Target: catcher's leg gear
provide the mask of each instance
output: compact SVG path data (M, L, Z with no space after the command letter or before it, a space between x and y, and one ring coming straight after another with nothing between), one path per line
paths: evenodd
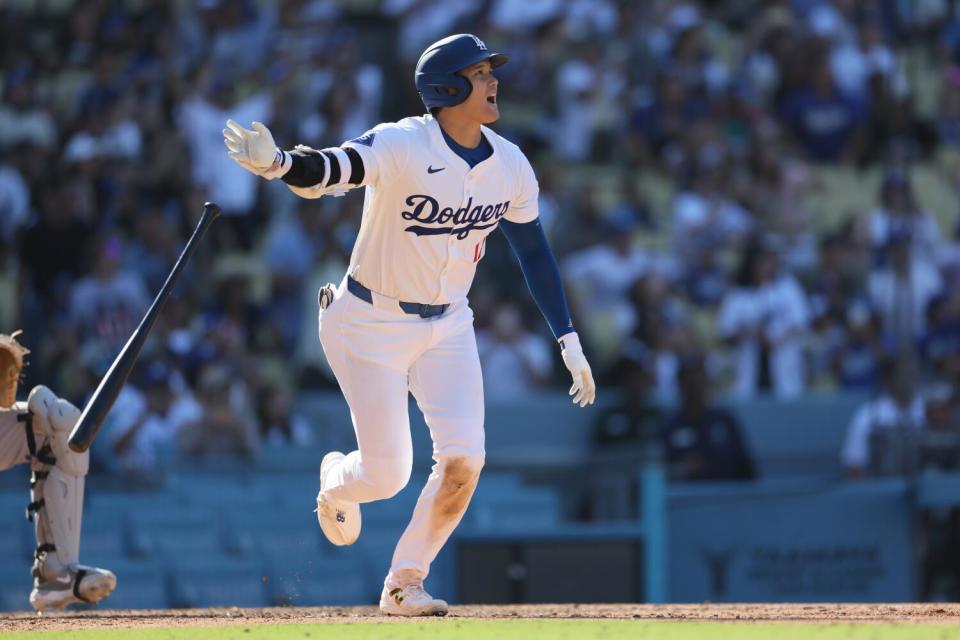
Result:
M27 508L27 518L35 522L37 545L33 570L34 588L30 596L31 605L39 611L49 608L61 608L69 604L80 602L95 603L109 595L117 585L113 572L79 564L79 550L85 478L89 465L89 451L79 454L70 450L67 444L68 437L80 415L80 411L68 401L59 398L46 387L37 385L30 393L27 403L27 412L19 418L24 422L28 447L31 457L31 502Z

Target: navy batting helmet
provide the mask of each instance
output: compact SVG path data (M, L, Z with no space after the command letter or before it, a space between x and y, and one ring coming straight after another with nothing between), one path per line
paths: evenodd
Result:
M472 90L472 83L456 72L483 61L489 61L492 67L496 68L506 63L509 58L503 54L490 52L481 39L469 34L457 34L442 39L427 47L418 62L415 75L415 85L427 109L455 106L466 100Z

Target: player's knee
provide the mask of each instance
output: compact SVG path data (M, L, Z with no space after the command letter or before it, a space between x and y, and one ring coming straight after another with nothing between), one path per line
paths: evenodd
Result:
M387 499L399 493L408 483L412 469L412 460L404 458L395 458L390 460L381 460L365 469L367 478L376 489L378 495L377 499Z
M446 490L455 492L464 489L471 491L475 488L484 464L484 455L471 455L469 456L458 456L447 458L443 461L442 475L443 479L443 485Z
M485 455L482 453L455 457L448 459L448 467L460 474L467 474L471 476L479 476L485 462Z
M40 385L32 389L27 401L27 408L32 415L34 429L42 433L56 460L55 466L71 476L83 476L87 474L89 463L89 451L79 454L69 449L68 438L82 412L67 400L59 398L47 387Z
M483 455L478 456L455 456L441 459L441 486L437 494L435 515L442 522L457 521L466 510L477 484L484 461Z

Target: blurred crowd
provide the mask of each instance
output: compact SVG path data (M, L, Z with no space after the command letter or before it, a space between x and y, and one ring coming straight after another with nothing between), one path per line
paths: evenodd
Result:
M312 435L292 400L303 389L335 387L316 337L316 289L342 277L359 223L362 193L307 202L236 167L224 152L220 133L226 119L267 122L281 145L335 146L380 122L423 112L413 86L413 67L424 46L450 33L472 31L511 60L499 70L502 120L494 127L527 151L539 176L541 215L564 274L574 318L602 381L659 404L678 400L686 363L696 362L705 388L741 398L882 389L890 361L907 387L892 413L895 423L933 387L954 406L960 371L960 233L954 210L930 210L916 182L917 171L935 172L955 207L960 177L960 16L953 0L665 0L641 2L610 0L254 0L179 2L152 0L11 1L0 4L0 329L22 328L33 354L26 385L41 383L80 403L138 323L199 217L204 200L216 201L224 210L161 317L110 430L119 466L143 468L162 446L174 444L190 454L214 450L252 455L264 443L307 443ZM489 398L509 398L564 384L557 348L523 285L505 242L491 242L471 294ZM857 177L859 208L826 217L829 177Z

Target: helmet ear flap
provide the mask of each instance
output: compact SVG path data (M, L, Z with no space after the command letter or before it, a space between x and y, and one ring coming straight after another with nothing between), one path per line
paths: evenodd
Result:
M422 73L417 76L417 86L425 103L428 108L439 107L448 107L457 105L465 101L472 91L472 85L469 80L455 73ZM455 92L450 92L451 87Z

